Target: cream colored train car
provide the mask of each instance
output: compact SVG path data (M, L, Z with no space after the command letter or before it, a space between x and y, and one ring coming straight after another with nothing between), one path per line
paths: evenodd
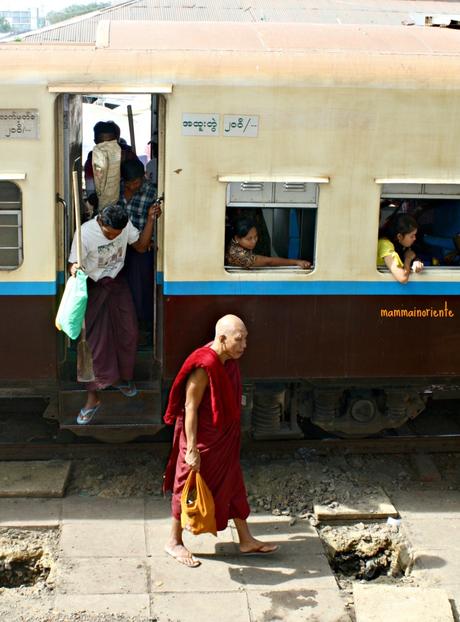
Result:
M40 395L49 399L62 426L75 430L74 419L82 397L75 379L75 346L54 329L54 316L64 279L69 240L73 231L70 174L83 156L81 144L82 102L103 95L151 94L159 145L158 185L165 198L158 239L154 344L139 351L137 377L142 394L128 405L110 394L104 414L84 432L103 438L129 438L159 430L165 391L187 352L211 338L213 324L224 312L243 316L249 330L249 347L242 363L246 383L244 417L256 438L301 436L305 419L336 433L364 434L399 425L422 410L427 396L448 389L453 396L460 385L460 270L455 237L460 231L460 46L457 32L447 29L293 24L161 23L112 22L100 24L96 46L9 43L0 46L0 303L1 385L4 396ZM403 286L375 265L379 224L393 205L420 215L419 239L426 269ZM257 216L264 226L269 253L310 259L313 269L238 270L224 265L226 225L241 213Z

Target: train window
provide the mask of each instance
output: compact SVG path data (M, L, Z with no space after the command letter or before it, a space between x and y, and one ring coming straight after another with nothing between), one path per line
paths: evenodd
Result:
M255 224L258 236L257 243L253 250L255 254L270 257L279 257L291 259L304 259L313 264L315 246L316 216L318 200L318 184L303 182L242 182L230 182L227 187L226 222L226 252L225 269L230 272L241 270L244 266L229 265L228 250L233 240L237 224L243 220L248 220ZM254 268L261 270L274 270L273 266L264 268Z
M23 257L22 236L22 194L20 188L15 184L9 181L0 181L0 270L10 270L18 268L21 265Z
M399 184L383 184L382 189L380 212L380 236L389 230L392 220L402 213L410 214L416 221L418 225L417 236L413 249L426 267L460 267L460 184Z

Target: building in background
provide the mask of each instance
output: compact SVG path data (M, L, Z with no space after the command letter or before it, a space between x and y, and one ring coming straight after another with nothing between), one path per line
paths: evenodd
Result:
M7 10L0 10L0 18L2 18L10 24L11 30L7 33L8 35L24 33L41 27L45 25L45 20L44 15L40 17L39 8L37 7L20 10L15 9Z

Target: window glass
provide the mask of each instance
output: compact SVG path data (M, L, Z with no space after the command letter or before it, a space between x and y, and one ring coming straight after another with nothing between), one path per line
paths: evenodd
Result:
M14 183L7 181L0 181L0 270L9 270L14 269L20 266L23 260L22 237L22 197L20 188Z
M385 184L382 188L382 195L380 203L380 220L379 239L389 237L388 232L392 230L391 226L400 214L407 214L413 217L417 224L417 232L416 239L411 248L416 253L417 259L421 260L425 267L460 267L460 185L448 184L406 184L396 184ZM378 267L384 269L377 258Z
M268 258L282 258L292 260L306 260L313 266L315 250L316 216L318 200L318 183L305 183L245 182L229 182L227 189L225 248L225 267L230 272L247 268L262 270L282 269L295 269L306 266L292 265L273 266L269 265L254 266L249 253ZM257 241L254 247L241 250L238 240L242 237L241 224L254 225L257 235Z

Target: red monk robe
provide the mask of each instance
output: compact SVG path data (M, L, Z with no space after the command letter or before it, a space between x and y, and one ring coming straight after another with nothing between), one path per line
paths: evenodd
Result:
M164 421L171 425L175 423L173 446L165 474L164 491L172 490L172 514L175 519L180 520L180 499L182 490L191 468L185 463L186 441L184 427L186 383L192 371L200 366L208 373L209 382L198 410L197 444L201 458L200 472L214 497L217 530L224 530L230 518L246 519L250 511L240 465L240 423L241 381L238 363L232 359L228 360L223 364L215 351L207 345L194 351L185 361L173 384Z

